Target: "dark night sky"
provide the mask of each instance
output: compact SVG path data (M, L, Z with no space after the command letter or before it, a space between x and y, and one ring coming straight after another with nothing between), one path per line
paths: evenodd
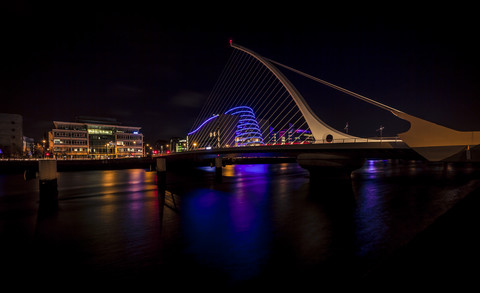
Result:
M378 7L365 14L366 7L354 7L347 12L336 7L314 7L297 5L297 9L262 11L247 9L233 13L231 8L209 13L199 12L201 8L208 11L217 6L192 8L193 15L179 7L138 5L121 7L87 5L82 2L75 6L44 5L38 8L25 2L20 2L3 11L1 23L2 53L0 60L0 112L21 114L24 118L24 135L38 139L53 126L52 121L74 121L76 116L115 117L125 125L141 126L147 141L185 135L190 129L203 103L215 84L232 50L227 44L230 39L265 56L406 112L458 130L480 130L478 67L480 63L477 24L473 14L474 7L417 11L410 8ZM301 78L292 76L292 80L320 118L341 130L347 120L354 135L375 136L375 128L381 124L385 126L386 136L406 130L407 126L389 113ZM263 17L267 11L269 16L267 23ZM302 16L300 20L291 17Z

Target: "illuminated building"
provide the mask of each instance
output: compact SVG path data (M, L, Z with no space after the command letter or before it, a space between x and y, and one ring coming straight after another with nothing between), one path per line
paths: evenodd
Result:
M270 128L270 135L272 143L276 144L307 143L313 143L315 140L310 130L296 129L291 123L288 129L283 129L277 132L275 132L273 128Z
M169 148L168 149L172 152L182 152L186 150L187 148L187 142L185 138L176 137L172 137L170 140Z
M238 106L228 110L223 114L216 114L208 118L195 129L188 134L187 139L187 143L189 150L200 149L254 145L259 145L263 144L263 140L259 126L253 110L249 107L245 106Z
M31 138L23 136L23 152L24 156L31 157L32 157L35 147L35 142L33 138Z
M237 128L235 134L235 146L259 145L263 144L263 140L259 126L257 120L253 111L250 107L243 106L239 106L231 109L225 112L225 114L234 115L239 115L239 120L237 124Z
M202 149L217 148L227 146L233 146L235 143L235 134L236 128L239 118L236 116L221 114L223 115L214 115L206 120L196 129L188 134L187 139L188 150Z
M99 118L79 117L76 122L64 122L54 121L54 128L49 133L49 140L50 148L57 158L93 158L97 159L112 158L137 157L143 156L143 136L140 132L141 127L124 126L113 119Z
M22 155L23 141L23 116L16 114L12 114L0 113L0 157L14 157Z

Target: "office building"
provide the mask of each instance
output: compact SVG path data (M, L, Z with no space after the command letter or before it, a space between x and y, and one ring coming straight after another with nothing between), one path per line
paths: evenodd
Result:
M101 159L112 158L143 157L143 134L140 133L141 127L124 126L114 119L85 117L80 117L74 122L66 122L54 121L54 128L49 133L49 146L56 158L88 158Z

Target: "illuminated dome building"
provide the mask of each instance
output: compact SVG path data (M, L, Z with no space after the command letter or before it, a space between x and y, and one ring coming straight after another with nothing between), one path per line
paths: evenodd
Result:
M239 146L256 145L261 145L264 143L259 126L254 113L250 107L244 106L239 106L228 110L223 114L215 114L207 119L194 130L188 133L187 140L189 150Z
M246 106L240 106L231 109L225 112L225 114L234 115L238 115L239 119L236 130L235 135L235 146L260 145L264 143L259 126L254 113L252 109Z

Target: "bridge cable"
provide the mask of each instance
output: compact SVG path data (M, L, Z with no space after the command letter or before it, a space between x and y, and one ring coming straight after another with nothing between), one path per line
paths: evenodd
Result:
M303 72L283 64L273 60L266 58L264 59L268 60L268 61L285 68L301 75L308 78L320 83L349 95L386 110L393 112L403 112L399 110L376 101L356 93L336 85L323 80Z
M253 127L251 131L259 131L261 137L258 143L278 143L284 137L284 141L304 143L310 137L290 136L300 129L299 133L308 133L309 128L300 110L287 90L274 74L260 62L248 54L244 54L240 51L234 50L208 98L197 117L190 133L191 138L190 145L195 141L199 146L224 147L233 142L237 133L239 144L244 142L244 132L239 127ZM252 114L242 113L237 117L229 117L228 110L240 106L244 106L252 109ZM243 126L238 125L241 118ZM305 125L307 129L302 129Z

